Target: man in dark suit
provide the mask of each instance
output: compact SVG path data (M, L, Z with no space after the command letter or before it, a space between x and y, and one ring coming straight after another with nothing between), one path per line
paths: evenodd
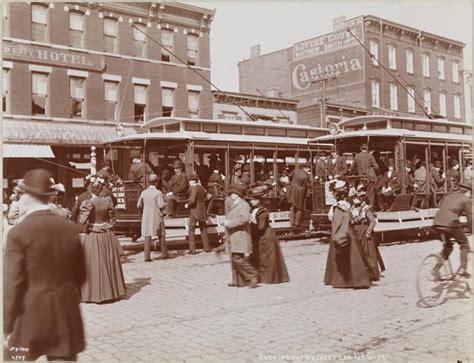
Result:
M327 156L326 152L323 151L319 153L319 157L317 163L316 162L315 175L315 180L320 182L323 183L326 181L328 175L328 171Z
M92 198L92 194L89 189L90 184L90 180L92 176L93 175L89 175L84 178L84 187L87 189L77 197L77 200L71 212L71 215L70 220L76 223L78 223L79 210L82 203L84 201Z
M344 178L348 171L347 163L345 158L339 154L334 146L331 152L331 158L329 159L327 164L329 177L331 179L339 179Z
M308 186L310 181L309 176L309 171L310 165L300 165L300 167L295 169L290 175L291 183L289 189L287 198L291 206L290 211L290 224L292 228L299 229L301 224L302 213L305 208L305 204Z
M152 169L147 163L143 162L142 158L140 156L136 156L132 158L132 164L130 168L129 175L129 180L136 182L141 184L144 189L145 187L145 173L147 176L155 173L153 171Z
M204 252L211 252L212 250L209 244L206 221L207 221L207 212L205 202L207 196L207 192L202 186L198 184L198 175L192 174L189 181L190 189L190 195L188 201L185 206L190 211L189 222L189 234L188 234L190 254L196 254L195 235L196 225L199 223L199 228L201 232L201 239L203 246Z
M20 202L24 215L23 220L10 230L4 258L4 333L8 341L10 360L33 361L45 354L49 360L75 360L78 353L84 350L85 343L82 319L79 306L80 300L80 288L85 279L85 263L77 226L52 213L47 203L49 199L56 192L51 188L50 175L46 170L36 169L25 173L24 186L25 193ZM21 347L27 350L18 352L14 349Z
M433 223L434 228L439 232L444 234L446 238L446 243L443 247L442 256L447 260L453 249L453 245L449 238L453 238L459 244L461 252L460 256L461 262L459 273L461 276L470 277L470 275L467 271L468 253L470 248L468 240L459 221L459 217L464 214L467 216L467 226L470 234L472 231L472 202L471 198L472 192L472 184L464 182L460 184L456 192L446 195L441 201L439 209L434 218Z
M395 172L395 164L394 159L391 158L387 160L387 165L388 169L383 175L379 177L376 188L377 192L377 198L378 206L379 210L388 210L392 204L395 198L394 195L400 193L401 189L401 173Z
M218 161L214 161L211 165L213 171L208 180L207 186L207 191L211 196L208 203L207 211L208 215L214 214L214 203L215 199L224 196L224 179L220 172L220 165Z
M184 172L184 165L181 160L175 160L173 164L174 174L169 182L169 187L171 191L167 193L167 217L175 216L176 210L176 202L186 200L188 196L188 178Z
M361 147L361 151L356 155L352 163L350 170L351 174L355 174L356 175L367 179L367 192L370 205L374 206L375 200L375 183L377 180L377 176L375 170L379 167L373 155L368 153L368 145L364 143Z

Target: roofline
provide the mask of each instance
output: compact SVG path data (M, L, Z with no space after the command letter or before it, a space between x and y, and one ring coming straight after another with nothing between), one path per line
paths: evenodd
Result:
M301 129L313 131L323 131L327 134L327 129L314 127L303 125L285 124L273 123L266 121L242 121L214 119L199 119L176 117L158 117L150 120L142 124L141 127L143 129L160 126L176 122L199 122L219 124L229 125L244 126L263 126L292 129Z
M360 123L372 123L378 121L387 120L401 120L405 121L426 122L456 126L472 127L472 124L453 121L450 121L446 119L431 119L419 117L405 117L401 116L379 115L366 115L362 116L359 116L341 121L337 124L342 127L349 126Z
M246 93L235 92L229 91L225 91L211 90L212 95L216 94L220 96L225 97L224 93L225 94L238 97L244 98L264 100L283 103L284 102L293 104L297 105L299 102L299 100L290 99L284 98L280 98L270 97L259 95L254 95Z

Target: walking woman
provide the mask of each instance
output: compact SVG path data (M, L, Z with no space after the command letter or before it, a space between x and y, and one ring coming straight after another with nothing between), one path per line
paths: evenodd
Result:
M356 196L353 200L353 205L351 208L351 223L362 250L363 257L365 258L371 280L376 281L380 280L380 272L385 270L384 264L376 242L372 237L375 224L375 218L372 211L372 206L368 205L367 200L367 193L365 187L362 187L358 189Z
M260 186L251 190L250 200L250 204L253 209L251 215L251 230L253 249L253 260L259 274L259 279L261 283L270 284L288 282L289 277L285 262L282 254L278 239L274 231L271 227L269 221L269 211L262 204L261 198L265 195L267 189L262 189Z
M92 177L90 189L92 195L91 199L83 201L80 207L79 222L84 225L86 233L83 236L83 246L86 263L86 281L83 285L81 290L82 302L88 302L98 303L106 301L116 300L125 294L126 288L121 264L117 238L112 230L114 221L113 208L113 203L110 197L103 197L99 196L103 185L103 179Z
M332 235L330 241L324 281L325 285L331 285L335 288L369 288L371 283L366 263L361 252L361 248L353 230L350 224L350 203L346 200L347 194L346 182L337 180L335 184L334 191L335 197L337 202L331 207L328 216L332 223Z

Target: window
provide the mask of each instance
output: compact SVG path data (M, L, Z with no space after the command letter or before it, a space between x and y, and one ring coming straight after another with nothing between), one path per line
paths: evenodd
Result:
M37 41L43 42L47 42L48 36L47 38L48 33L47 22L47 7L42 5L33 4L31 8L32 14L32 40Z
M443 80L445 79L445 62L443 58L438 58L438 79Z
M187 53L188 65L197 65L198 61L198 42L199 38L198 35L194 34L188 34L187 37Z
M47 93L47 86L48 74L44 73L36 73L32 72L32 115L46 115Z
M389 64L389 68L395 70L397 69L396 58L396 51L395 47L391 46L388 46L388 52Z
M238 114L235 112L229 112L223 111L222 114L222 118L226 120L237 120L237 118Z
M70 42L71 47L83 48L83 42L84 20L84 14L77 12L70 12L69 15Z
M3 82L2 80L3 88L3 109L2 107L3 112L10 112L9 107L10 101L9 103L10 87L10 74L9 69L5 68L3 68Z
M440 103L439 109L440 115L446 117L447 113L446 112L446 93L442 92L440 92L439 95L439 105Z
M112 18L105 18L104 21L104 49L106 52L117 53L118 48L117 43L118 23L116 19Z
M168 29L162 29L161 36L161 41L163 46L161 52L161 60L166 62L170 62L171 60L171 55L167 50L167 49L172 52L173 52L173 31Z
M459 95L455 94L453 97L454 105L454 116L456 119L460 119L461 117L461 99Z
M407 97L407 106L408 112L412 112L413 114L416 110L415 109L415 90L411 87L407 87L408 92Z
M429 90L424 90L424 103L425 111L430 114L431 114L432 110L431 109L431 91Z
M424 54L422 55L422 59L423 65L422 63L423 72L423 76L428 77L430 77L430 58L428 54Z
M173 115L174 103L174 89L170 88L162 88L162 116L165 117L170 117Z
M370 41L370 52L372 56L371 58L371 62L372 64L377 66L378 64L379 55L378 54L378 43L377 43L374 41Z
M147 86L145 85L141 85L135 84L134 87L134 118L136 122L144 121L145 119L145 114L146 104Z
M380 97L379 90L380 92L379 82L375 80L372 80L371 84L372 104L373 107L380 107Z
M74 77L70 77L70 89L71 107L70 118L81 118L83 115L84 93L84 78Z
M189 117L192 118L199 118L199 100L200 92L194 91L188 91L188 109Z
M398 110L398 100L397 89L397 85L393 83L390 83L390 109L393 110Z
M117 113L118 95L118 82L110 81L104 81L104 89L105 111L105 116L106 120L117 120L117 116L116 111Z
M408 49L405 51L406 55L406 72L412 74L414 73L414 69L413 64L414 54L412 50Z
M458 83L459 83L459 63L457 61L453 61L452 64L452 76L453 82Z
M143 24L137 23L139 24L135 24L140 30L134 27L133 28L134 50L134 55L138 57L145 57L145 47L146 37L144 33L146 28Z

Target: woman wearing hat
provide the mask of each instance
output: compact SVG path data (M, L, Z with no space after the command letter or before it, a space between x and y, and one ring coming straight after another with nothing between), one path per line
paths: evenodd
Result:
M285 262L281 250L278 238L270 225L269 218L269 211L262 205L261 198L265 195L265 191L260 189L252 189L250 197L250 204L252 209L251 218L251 230L253 249L253 256L254 264L257 268L260 282L267 284L289 282L289 277Z
M372 211L372 206L367 204L367 192L364 186L358 188L355 198L353 200L353 205L350 210L351 218L351 224L354 230L355 235L358 241L372 281L378 281L380 278L380 271L384 271L385 269L383 261L377 245L373 238L373 229L375 225L375 217Z
M106 301L116 300L125 294L126 290L124 278L120 258L119 241L112 230L114 221L114 208L112 200L108 197L101 197L100 194L104 180L100 178L93 177L89 188L92 195L91 199L83 201L80 207L79 219L79 223L85 225L85 233L83 236L83 245L86 264L86 281L83 285L81 291L82 301L98 303Z
M51 197L49 204L51 208L52 212L68 220L71 216L71 211L67 208L62 206L62 203L64 198L65 192L65 188L63 184L61 183L57 183L52 186L52 187L57 193Z
M346 182L338 180L334 186L334 194L337 202L331 207L328 217L331 221L332 228L324 279L325 285L331 285L335 288L366 288L370 287L370 277L363 257L361 253L361 248L350 223L350 205L346 199L348 195Z

